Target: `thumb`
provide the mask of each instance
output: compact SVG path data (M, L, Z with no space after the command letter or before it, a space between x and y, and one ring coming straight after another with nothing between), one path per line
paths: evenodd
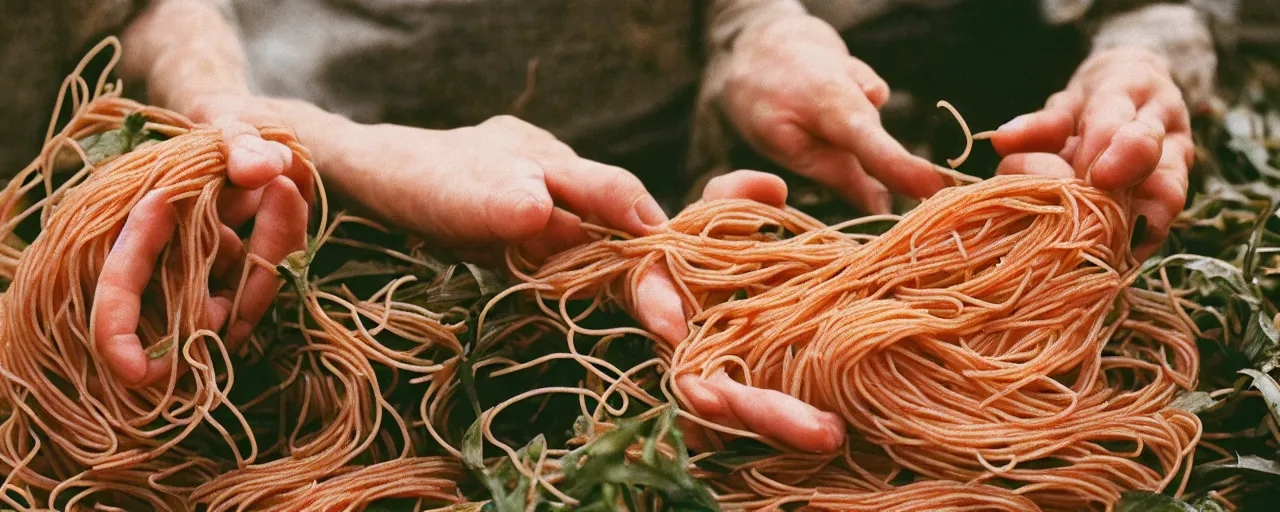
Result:
M879 114L865 96L859 91L845 91L843 98L825 105L823 111L816 113L813 131L828 143L853 154L868 174L895 192L915 198L927 198L943 188L944 183L934 164L909 152L882 127Z
M778 391L750 387L736 381L721 372L706 379L688 373L677 378L675 382L689 402L689 406L702 418L731 427L741 425L743 429L756 433L772 441L801 451L823 453L835 451L844 443L845 424L842 418L832 413L822 411L796 398Z
M663 264L654 264L643 272L636 289L635 305L637 320L646 328L673 346L684 340L690 332L685 317L683 300L671 275Z
M215 121L214 125L221 130L228 170L228 176L232 183L238 187L246 189L258 189L280 176L293 165L293 153L288 147L280 143L263 139L258 129L234 116L225 116Z

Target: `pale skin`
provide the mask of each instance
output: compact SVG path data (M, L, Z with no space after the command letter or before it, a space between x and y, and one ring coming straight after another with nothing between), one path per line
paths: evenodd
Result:
M312 183L283 146L260 138L254 125L275 124L290 127L311 150L327 186L387 222L468 254L489 254L493 249L517 243L535 255L549 255L588 240L580 225L585 218L640 236L660 228L668 218L637 178L622 169L578 157L572 149L547 132L515 118L499 117L466 129L438 130L355 123L303 102L256 97L248 93L238 41L216 11L195 0L172 0L154 4L126 31L124 72L147 83L151 101L223 129L230 184L219 203L224 235L214 279L223 285L214 292L205 321L211 329L227 328L227 343L234 349L243 343L281 285L268 269L252 269L243 297L253 298L232 313L229 300L247 252L274 262L303 246ZM779 164L826 185L856 207L875 213L888 211L891 192L924 199L945 186L933 164L908 152L882 128L877 109L887 101L890 88L872 69L851 55L834 29L810 16L794 16L748 25L738 41L720 107L752 147ZM1090 56L1063 92L1053 96L1044 108L1000 129L991 141L1004 158L998 172L1088 177L1095 186L1133 194L1132 214L1146 216L1150 232L1140 250L1146 255L1158 248L1184 201L1191 146L1186 107L1159 55L1141 49L1117 49ZM173 210L161 198L149 197L134 208L103 270L96 295L94 337L98 353L117 377L131 386L147 386L166 378L169 360L148 361L135 333L142 290L173 230ZM779 392L747 387L722 375L677 379L690 408L705 419L756 433L774 443L812 452L834 451L843 444L845 424L839 417ZM648 330L670 343L678 343L690 333L683 305L669 274L655 266L640 279L636 316ZM710 181L703 198L745 198L780 206L786 202L786 187L777 176L741 170ZM232 230L254 217L255 230L245 242Z

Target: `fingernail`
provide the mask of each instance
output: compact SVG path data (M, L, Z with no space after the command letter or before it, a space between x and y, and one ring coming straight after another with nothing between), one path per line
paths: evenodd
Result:
M228 331L226 339L229 351L234 352L252 333L254 326L243 320L237 320Z
M637 202L635 206L635 211L642 223L651 228L655 228L665 223L668 219L665 213L656 201L652 196L646 196Z
M1157 128L1145 122L1139 121L1138 122L1142 130L1142 134L1150 138L1157 139L1161 138L1161 131Z
M122 229L113 244L111 251L112 252L116 251L121 245L125 243L128 236L128 229Z
M281 160L285 165L287 167L292 164L293 153L291 149L286 145L281 143L276 143L275 145L277 149L280 154Z
M833 413L825 412L826 420L823 428L825 437L827 441L827 446L834 450L843 444L844 438L843 418Z
M1014 118L1000 126L997 130L1001 132L1014 131L1018 130L1025 126L1029 114L1025 114Z

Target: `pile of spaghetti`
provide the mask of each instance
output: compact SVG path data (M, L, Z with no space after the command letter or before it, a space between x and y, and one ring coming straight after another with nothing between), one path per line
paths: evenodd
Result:
M454 371L460 326L441 323L441 315L376 296L363 300L310 286L281 300L276 309L289 334L254 360L232 359L219 334L204 327L211 268L219 246L217 200L227 178L220 131L198 126L176 113L126 100L102 78L92 90L77 71L63 84L74 114L56 134L52 127L43 153L0 192L5 208L1 273L9 282L0 304L0 469L4 476L0 502L17 509L191 510L202 504L209 510L344 510L396 495L447 504L459 501L455 486L463 468L455 457L419 456L428 444L383 395L410 380ZM151 358L167 358L174 370L167 381L149 389L127 390L97 359L90 322L95 282L131 208L151 191L160 191L177 210L177 229L145 294L138 333ZM143 116L151 140L96 164L83 147L107 134L118 134L131 116ZM263 127L263 137L288 145L296 158L309 163L309 155L285 130ZM236 366L266 375L249 394L238 388ZM331 237L344 217L326 225L322 214L318 237ZM27 246L19 233L25 225L34 225L39 235ZM403 347L393 351L383 346L388 335L402 341ZM438 385L418 394L426 407Z
M1077 510L1114 504L1127 489L1162 490L1188 469L1202 427L1194 414L1168 406L1179 390L1194 389L1199 360L1190 323L1170 295L1131 287L1139 270L1129 250L1130 232L1127 214L1113 197L1080 181L1014 175L944 191L914 209L884 234L859 240L795 211L739 200L696 203L676 217L662 234L601 241L557 255L539 268L513 254L514 271L542 296L561 300L563 321L581 331L562 304L585 290L597 290L595 300L633 307L640 272L659 264L670 272L691 309L690 336L664 353L671 375L725 373L745 384L781 391L841 416L852 429L843 457L783 455L744 467L717 487L749 509L795 502L843 510L936 509L966 505L1008 510ZM684 396L671 379L674 396Z
M73 115L59 130L51 126L44 152L0 192L0 277L9 282L0 302L0 501L15 509L106 510L355 510L393 498L411 499L413 510L490 502L497 510L533 510L539 503L572 507L591 497L606 507L658 508L681 499L707 507L772 510L790 503L831 510L1073 510L1110 507L1124 490L1182 486L1201 427L1195 415L1168 406L1178 390L1194 388L1198 358L1188 321L1170 290L1134 286L1139 270L1129 251L1129 220L1117 200L1080 182L1030 177L999 178L942 192L875 237L845 233L860 221L829 227L795 210L742 201L698 202L672 220L662 233L632 239L603 229L600 240L534 264L509 251L511 273L525 281L483 301L483 272L472 270L479 294L451 302L442 291L454 272L435 266L418 245L364 219L329 212L323 190L309 247L275 268L289 283L244 354L231 354L205 317L212 266L220 246L217 201L227 179L220 133L169 111L126 100L101 77L93 88L76 71L64 85ZM689 459L673 420L677 416L735 436L752 436L696 417L673 376L719 372L750 385L779 390L844 417L850 433L840 453L820 455L774 450L713 472L704 467L715 451ZM96 279L133 205L157 190L176 208L177 229L144 296L138 334L151 357L170 362L170 379L149 389L127 389L96 358L91 322ZM612 305L633 310L638 275L654 264L667 268L689 304L691 335L675 346L655 344L626 364L610 357L610 344L656 336L629 326L586 326ZM534 397L572 396L581 414L563 448L539 436L517 451L507 434L527 431L549 402L523 416L498 414ZM141 118L150 141L95 159L84 146ZM501 390L492 381L528 371L550 379L564 376L546 369L563 362L580 372L576 385L544 384ZM263 137L285 144L310 168L308 152L284 129L262 126ZM322 275L323 260L370 253L395 262L384 266L332 264ZM626 483L603 465L664 468ZM613 493L640 486L656 487L663 497L643 503ZM501 449L484 457L485 443Z

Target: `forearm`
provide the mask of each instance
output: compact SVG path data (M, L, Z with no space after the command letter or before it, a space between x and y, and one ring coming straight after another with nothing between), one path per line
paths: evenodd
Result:
M188 102L203 94L234 93L248 93L244 55L235 31L212 0L156 0L127 28L122 37L125 52L120 67L127 82L144 83L151 103L181 111L191 108Z
M712 0L707 18L707 35L708 55L712 60L720 53L731 51L733 44L744 30L758 23L793 16L807 16L807 12L799 0Z

